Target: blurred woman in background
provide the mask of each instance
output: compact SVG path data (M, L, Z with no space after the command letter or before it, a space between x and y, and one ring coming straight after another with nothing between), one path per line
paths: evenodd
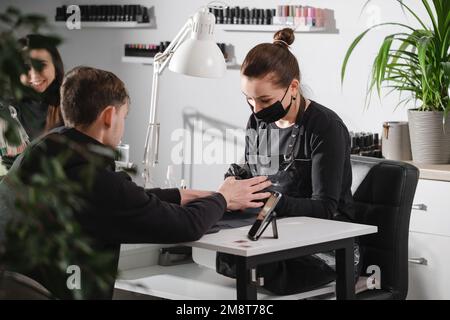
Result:
M64 125L60 108L60 98L59 91L64 75L64 69L62 60L59 52L51 38L41 35L31 34L20 40L20 43L26 52L29 59L28 68L28 72L22 75L20 79L22 83L32 89L31 93L23 98L19 101L6 102L0 103L2 108L8 108L12 118L16 121L18 129L20 141L19 145L10 145L2 137L0 140L0 155L3 163L8 167L12 164L17 155L21 153L29 142L54 128ZM6 122L0 122L0 130L5 131Z

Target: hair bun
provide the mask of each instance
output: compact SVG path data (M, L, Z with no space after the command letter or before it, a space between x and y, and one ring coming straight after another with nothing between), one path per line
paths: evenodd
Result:
M287 48L288 47L293 43L295 39L294 30L290 28L285 28L280 30L275 33L273 38L274 40L274 44L281 45Z

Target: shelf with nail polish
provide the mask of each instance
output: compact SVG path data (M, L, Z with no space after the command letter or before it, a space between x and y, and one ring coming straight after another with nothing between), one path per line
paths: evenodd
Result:
M164 51L170 43L169 41L161 42L159 45L153 44L126 44L125 47L124 55L121 60L124 63L136 63L146 65L152 65L154 56L159 52L164 52ZM217 43L224 56L226 63L228 69L240 69L240 65L236 63L235 58L230 55L228 51L225 43ZM231 48L230 44L228 48Z
M317 33L331 31L324 27L304 26L282 25L226 25L222 24L215 27L219 30L234 32L275 32L284 28L287 27L295 29L294 32L298 33L319 32Z
M79 5L79 18L81 28L156 28L156 25L154 17L154 11L153 7L149 8L138 5ZM74 16L75 12L72 8L68 8L67 6L56 7L55 24L57 26L67 26L67 23L72 24L74 21Z
M369 157L382 158L382 147L380 138L378 133L360 132L350 132L351 146L351 154Z
M275 32L286 27L292 28L297 33L338 33L335 25L334 14L332 10L298 5L281 5L274 9L262 9L243 7L239 7L219 9L209 9L216 16L216 28L219 30L241 32Z
M150 23L125 22L81 22L81 28L106 28L127 29L127 28L134 29L152 29L156 28L156 24L154 22ZM67 26L66 22L55 22L54 25L57 26L61 27L65 27Z
M153 65L153 58L149 57L138 57L126 56L122 56L122 60L121 58L122 63L132 63L146 65ZM226 61L226 63L227 69L232 70L239 70L241 66L236 61L232 60L228 61Z

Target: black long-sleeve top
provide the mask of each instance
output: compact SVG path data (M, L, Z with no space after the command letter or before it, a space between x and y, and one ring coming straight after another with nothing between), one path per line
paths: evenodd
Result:
M217 193L207 197L195 200L183 206L180 205L181 197L178 189L154 189L146 190L135 184L126 172L115 172L114 158L108 158L104 164L95 170L92 190L83 195L88 198L89 212L78 212L78 218L84 228L98 240L104 243L174 243L197 240L217 221L221 218L226 209L226 202L222 195ZM39 171L39 160L44 152L48 158L60 154L68 148L67 144L63 145L53 139L56 135L62 135L70 141L87 147L82 151L89 152L88 146L102 146L98 141L74 129L63 128L53 132L37 143L32 145L33 149L22 162L21 169L23 173L29 176L34 172ZM72 181L82 181L84 171L89 164L84 157L80 156L76 150L64 165L65 172Z
M114 158L104 157L91 176L93 182L91 189L83 191L79 196L86 200L83 208L76 213L75 218L79 222L84 233L94 240L95 250L99 253L106 252L111 253L116 257L111 269L116 271L119 254L120 244L127 243L179 243L197 240L213 226L222 216L226 209L226 200L219 192L212 195L194 200L184 205L180 205L181 197L178 189L154 189L146 190L136 185L131 179L129 175L123 172L115 172ZM71 181L86 181L86 170L91 164L83 154L92 152L94 146L104 148L102 144L90 137L74 129L58 128L32 144L28 152L19 157L10 172L18 173L25 183L35 173L42 173L41 160L44 155L49 159L56 156L61 155L70 150L72 155L64 162L64 172ZM38 273L31 273L34 279L41 282L45 287L50 288L54 285L41 278ZM111 282L109 293L105 296L97 296L92 298L110 298L114 286ZM0 192L12 193L11 188L3 187ZM13 194L6 195L2 194L2 198L14 198ZM68 144L76 142L77 148L72 148ZM65 141L61 142L60 137L65 137ZM1 184L7 183L7 177Z
M301 167L300 171L302 175L300 179L299 189L283 195L277 208L278 216L308 216L320 218L350 221L354 219L353 200L351 192L352 176L350 157L350 142L349 133L344 123L335 112L315 102L311 101L303 116L298 119L301 134L297 140L294 150L295 164ZM279 129L279 142L271 141L271 149L278 149L282 155L287 148L291 134L292 128L278 129L275 124L263 124L263 128L267 130L267 136L270 137L270 130ZM257 130L260 124L255 116L251 115L247 125L247 129ZM248 164L251 139L246 138L246 160ZM296 195L291 197L290 193Z

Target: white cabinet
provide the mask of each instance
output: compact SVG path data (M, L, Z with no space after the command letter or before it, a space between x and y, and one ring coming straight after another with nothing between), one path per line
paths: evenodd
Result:
M450 182L430 180L424 180L420 179L418 184L413 204L413 209L411 213L410 230L411 231L450 236Z
M412 232L411 231L409 239L409 258L411 262L409 264L409 289L407 299L450 299L450 237Z
M450 196L450 182L433 180L428 180L420 179L418 184L411 214L409 242L409 289L407 299L450 299Z

